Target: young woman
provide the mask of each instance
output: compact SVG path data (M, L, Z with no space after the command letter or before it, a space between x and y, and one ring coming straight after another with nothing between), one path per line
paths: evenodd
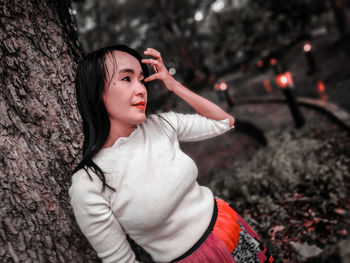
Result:
M78 67L76 78L76 90L79 109L83 120L84 140L82 161L75 169L69 194L76 219L81 229L103 262L137 262L126 238L127 234L158 262L257 262L272 261L256 234L242 218L223 201L215 198L209 188L198 185L196 181L198 171L194 162L179 148L179 141L198 141L221 134L234 127L234 118L216 105L192 92L174 79L165 68L160 53L150 47L143 53L150 58L144 59L134 50L122 45L115 45L98 50L87 55ZM181 114L170 112L154 115L146 115L148 82L156 79L161 80L165 87L187 102L199 114ZM153 67L154 73L149 77L147 64Z

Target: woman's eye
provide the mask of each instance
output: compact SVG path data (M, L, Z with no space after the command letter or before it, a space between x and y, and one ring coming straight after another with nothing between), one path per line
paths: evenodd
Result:
M131 77L127 76L122 79L122 80L130 82L130 78Z

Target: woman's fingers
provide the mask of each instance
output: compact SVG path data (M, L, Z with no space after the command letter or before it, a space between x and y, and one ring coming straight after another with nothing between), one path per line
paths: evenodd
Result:
M162 66L162 63L157 60L153 59L143 59L141 60L143 64L144 63L157 66L158 67Z
M144 81L147 82L157 79L159 79L159 74L157 73L154 74L146 78Z
M168 74L170 77L170 75L167 70L163 63L160 52L152 48L147 48L144 52L144 54L152 57L154 58L150 58L142 59L142 63L148 64L154 68L152 69L156 72L144 80L147 82L157 79L164 81L168 78Z
M152 48L147 48L144 53L151 53L157 56L161 56L160 52Z
M153 69L157 74L162 68L163 64L157 60L153 59L142 59L142 61L141 59L142 63L150 64L153 68Z
M161 62L162 62L162 60L160 52L152 48L147 48L145 52L144 50L144 54L147 55L152 56Z

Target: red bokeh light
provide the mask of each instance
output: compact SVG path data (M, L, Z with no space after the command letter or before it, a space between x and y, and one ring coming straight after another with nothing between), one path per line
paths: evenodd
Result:
M220 80L220 82L215 84L213 88L215 89L213 90L219 91L221 91L219 90L223 91L227 90L228 86L225 80Z
M245 71L246 70L246 66L243 64L242 63L239 67L239 68L241 71Z
M228 86L226 82L224 81L225 80L221 81L219 85L219 89L223 91L227 90Z
M270 65L273 66L277 64L277 60L275 58L271 58L270 61Z
M263 81L266 92L271 93L272 92L272 88L270 84L270 81L267 79L266 79Z
M213 83L215 81L216 77L216 75L215 74L211 74L209 77L208 81L209 83Z
M288 87L292 87L293 85L293 81L291 73L287 71L287 72L281 74L276 76L276 81L279 87L284 88Z
M317 81L318 90L320 93L324 93L325 91L325 86L323 82L321 81Z

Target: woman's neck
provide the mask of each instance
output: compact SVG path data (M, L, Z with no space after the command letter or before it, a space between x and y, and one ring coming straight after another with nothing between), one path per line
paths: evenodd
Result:
M110 147L121 137L129 137L134 130L136 129L137 125L123 124L119 124L117 125L113 123L111 123L111 127L110 130L109 135L106 142L103 147L104 148Z

